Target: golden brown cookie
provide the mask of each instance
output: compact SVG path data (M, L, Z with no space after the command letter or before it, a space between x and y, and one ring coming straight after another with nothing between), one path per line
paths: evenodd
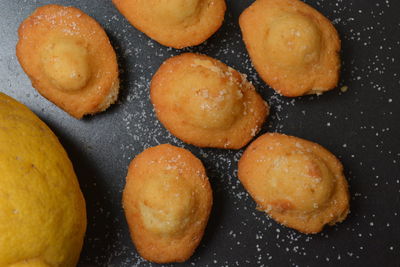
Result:
M185 47L197 45L202 43L218 30L223 23L226 5L224 0L129 0L113 0L114 4L133 26L161 44L179 49Z
M343 173L343 166L334 155L318 144L295 137L281 134L272 133L260 136L247 148L239 162L238 175L241 182L256 202L259 209L266 212L274 219L282 224L304 233L316 233L321 231L326 224L333 225L344 220L349 212L349 198L348 185Z
M123 205L133 241L140 255L147 260L159 263L182 262L186 260L193 254L203 235L209 216L212 205L212 191L204 168L200 160L188 151L168 144L163 144L145 150L132 161L129 167L126 184L123 194Z
M299 0L257 0L241 14L239 21L245 43L253 64L263 80L274 89L284 96L293 97L309 94L319 94L334 88L338 83L340 64L339 52L340 48L340 40L337 32L331 22L315 9Z
M171 133L186 142L201 147L211 147L239 149L248 143L259 131L268 114L269 108L267 104L255 90L254 86L246 80L245 76L217 60L204 55L190 53L186 53L168 59L161 66L154 76L151 82L151 100L154 106L158 118Z
M119 89L118 67L115 53L104 30L95 20L76 8L57 5L47 5L39 8L20 25L18 33L19 39L16 50L18 59L22 67L32 81L32 85L46 98L76 118L80 118L86 114L92 114L103 111L116 101Z

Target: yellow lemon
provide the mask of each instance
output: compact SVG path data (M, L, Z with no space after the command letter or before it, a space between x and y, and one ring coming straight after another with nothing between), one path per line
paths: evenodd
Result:
M34 267L75 266L78 260L81 249L86 228L86 212L84 199L71 163L65 151L52 131L33 113L27 107L0 92L0 266L15 267Z

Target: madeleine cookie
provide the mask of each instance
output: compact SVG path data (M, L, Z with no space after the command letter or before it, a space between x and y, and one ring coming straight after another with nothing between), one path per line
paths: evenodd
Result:
M182 262L186 260L193 254L203 235L209 216L212 205L212 191L204 168L200 160L188 151L168 144L163 144L145 150L132 161L129 167L126 184L123 194L123 205L133 241L140 255L147 260L159 263Z
M167 129L177 137L188 143L201 147L210 147L239 149L248 143L259 131L268 114L269 108L256 91L251 83L247 81L245 76L217 60L204 55L188 53L170 58L164 62L154 76L151 82L151 100L154 106L158 118Z
M104 30L96 21L78 9L71 7L66 7L58 5L47 5L39 8L20 25L18 33L19 39L16 50L18 59L22 67L32 81L32 85L46 98L76 118L80 118L86 114L92 114L103 111L116 101L119 89L118 67L115 53Z
M161 44L167 46L179 49L185 47L197 45L202 43L218 30L223 23L226 5L224 0L162 0L113 0L114 4L133 26Z
M334 155L318 144L295 137L278 134L264 134L257 139L247 148L239 162L238 175L241 182L256 202L260 210L264 211L277 221L287 226L304 233L319 233L326 224L333 225L344 220L349 212L349 198L348 185L343 173L343 166Z
M263 80L279 93L285 96L294 97L309 94L319 94L334 88L338 83L340 64L339 52L340 48L340 41L337 31L328 19L312 7L298 0L257 0L241 14L239 21L245 43L253 64Z

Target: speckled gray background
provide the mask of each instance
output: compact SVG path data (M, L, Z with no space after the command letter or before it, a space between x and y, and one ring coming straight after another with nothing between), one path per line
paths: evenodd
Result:
M334 227L327 228L319 235L304 235L279 225L255 209L255 204L237 180L236 167L242 151L209 149L201 149L184 144L169 134L156 119L149 100L148 88L151 77L163 60L181 52L157 44L128 24L108 0L27 0L0 0L0 90L23 102L44 120L55 131L71 157L87 202L88 216L88 230L79 266L157 266L140 258L130 240L120 201L128 164L132 158L145 148L162 143L169 143L188 148L204 162L214 191L215 202L205 236L193 257L183 265L208 266L400 266L400 88L399 84L400 66L400 0L310 0L306 1L333 21L342 38L343 62L341 84L350 87L344 94L337 89L318 97L314 96L290 99L277 95L261 81L251 64L243 44L237 22L239 15L253 0L229 0L225 25L204 45L183 51L196 51L215 57L246 74L272 107L272 114L261 132L276 131L301 137L320 143L342 159L351 188L351 212L346 221ZM105 28L118 55L122 82L119 101L104 113L77 121L43 98L32 88L29 80L20 67L15 56L18 26L35 8L48 3L56 3L78 7L94 18Z

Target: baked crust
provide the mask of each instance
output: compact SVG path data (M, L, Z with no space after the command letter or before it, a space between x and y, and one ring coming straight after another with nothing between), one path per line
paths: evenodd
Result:
M150 93L152 102L159 120L172 134L186 142L201 147L212 147L238 149L244 146L258 133L268 114L269 110L268 104L264 102L251 83L247 81L245 76L217 60L204 55L190 53L186 53L167 59L152 78Z
M349 198L348 185L343 173L343 166L334 155L318 144L295 137L273 133L269 133L261 136L257 139L247 148L239 162L238 175L241 182L256 202L259 210L266 212L274 219L282 224L304 233L319 233L326 224L333 225L344 220L349 212Z
M290 97L294 97L309 94L320 94L336 87L339 78L340 62L339 52L340 48L340 40L336 30L330 21L315 9L299 0L257 0L241 14L239 21L244 41L255 68L263 80L280 94Z
M86 114L92 114L103 111L116 101L119 89L118 66L115 53L104 30L95 20L76 8L57 5L46 5L39 8L21 24L18 31L19 39L16 49L16 53L20 64L31 80L33 87L37 89L39 93L74 117L79 119Z
M113 0L114 4L133 26L161 44L167 46L179 49L190 46L201 44L217 31L223 23L226 5L224 0L170 0L166 1L152 0Z
M164 144L147 149L137 156L131 163L128 170L126 185L123 194L123 204L132 239L140 255L147 260L159 263L182 262L186 260L193 254L203 235L209 216L212 205L212 191L205 170L201 161L188 151L168 144Z

